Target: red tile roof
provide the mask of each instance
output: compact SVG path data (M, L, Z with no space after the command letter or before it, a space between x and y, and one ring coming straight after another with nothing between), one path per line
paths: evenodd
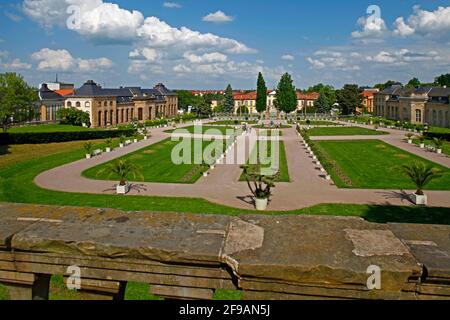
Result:
M74 93L74 89L65 89L61 90L57 90L53 91L55 92L62 96L66 96L67 95L72 94Z
M300 100L317 100L320 96L320 94L318 93L312 92L314 93L309 93L305 94L300 92L297 92L297 99Z
M255 92L250 92L252 93L242 94L243 93L235 94L233 96L234 100L256 100L257 93Z

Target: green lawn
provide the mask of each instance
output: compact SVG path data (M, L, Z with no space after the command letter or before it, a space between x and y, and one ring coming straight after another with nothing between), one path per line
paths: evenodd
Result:
M288 167L286 156L285 146L283 141L279 141L279 170L275 178L275 182L290 182L289 172ZM256 163L256 158L259 151L261 147L260 146L264 147L266 151L263 151L263 154L260 154L260 157L269 156L270 159L271 145L270 141L258 141L257 145L253 150L249 158L252 159L253 163ZM272 165L271 161L270 163L261 165L265 168L270 168ZM245 181L245 177L241 174L240 181ZM264 159L261 159L261 163L265 161ZM250 164L250 159L249 162Z
M240 125L245 122L249 124L256 124L259 122L257 121L242 121L226 120L222 120L224 121L219 121L208 123L208 125L226 125L231 126Z
M333 122L327 121L320 121L312 120L310 121L309 125L314 126L341 126L338 124ZM308 125L308 123L305 121L299 121L298 123L301 125Z
M202 130L200 130L200 126L187 126L189 127L185 127L174 130L168 130L163 132L170 133L177 132L182 133L183 130L187 130L188 132L192 134L197 133L201 134L218 135L239 135L243 131L239 129L235 131L234 127L228 126L223 127L221 126L201 126Z
M417 161L422 161L428 165L430 164L444 171L444 176L430 183L426 189L431 190L450 190L450 169L444 167L390 145L379 140L363 140L361 141L315 141L314 145L320 160L330 167L325 169L327 169L338 187L345 188L380 189L415 189L415 187L401 171L402 165L407 165Z
M430 127L429 132L436 133L442 133L449 134L450 132L450 128L434 127Z
M129 154L120 158L122 160L130 160L141 168L141 172L145 182L170 183L195 183L201 176L206 166L199 164L193 164L195 152L195 144L198 143L202 146L202 153L199 154L201 158L204 148L211 144L211 142L191 139L189 142L191 149L191 164L181 164L177 165L172 162L172 150L180 142L172 141L166 138L166 140ZM97 174L109 164L116 161L116 160L91 168L82 173L84 176L91 179L108 180L118 180L117 176L112 176L108 177L108 174ZM222 142L222 153L230 143L224 140L216 142ZM219 152L216 157L220 156Z
M309 136L342 136L363 135L382 135L387 134L386 132L373 130L359 127L330 127L328 128L313 128L308 130Z
M450 155L450 142L448 141L444 141L442 148L442 152L443 154ZM427 140L429 139L425 140L425 144L434 146L433 141L434 140ZM420 141L416 139L413 139L413 143L417 145L421 144L420 143Z
M20 127L16 127L10 128L9 132L14 133L26 133L47 132L74 132L96 130L102 130L100 129L94 129L78 126L65 125L55 124L46 124L44 125L32 125Z

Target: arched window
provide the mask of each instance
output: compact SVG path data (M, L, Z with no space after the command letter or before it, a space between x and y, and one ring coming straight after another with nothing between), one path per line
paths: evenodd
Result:
M106 100L104 103L105 108L106 107L108 106L108 102Z
M67 107L70 108L72 107L72 102L70 101L67 102Z
M80 102L76 102L76 106L77 108L81 107L81 103Z
M90 107L90 102L85 102L85 107L88 108Z
M421 123L422 121L422 111L419 109L417 109L416 112L416 121L417 123Z

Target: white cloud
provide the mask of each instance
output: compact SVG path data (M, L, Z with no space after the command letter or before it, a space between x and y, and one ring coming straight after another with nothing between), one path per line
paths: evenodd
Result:
M22 17L14 13L8 12L6 11L4 14L11 20L15 22L20 22L22 19Z
M74 58L66 49L56 50L45 48L32 54L32 59L38 62L37 69L41 71L54 71L77 72L94 72L102 70L110 69L113 65L112 61L106 58L88 59Z
M184 58L188 60L189 62L198 64L205 63L225 62L229 59L226 55L216 52L212 52L214 53L208 53L201 55L197 55L193 53L186 53L184 54Z
M23 70L27 70L32 68L31 64L23 62L19 59L18 58L11 60L9 58L10 54L8 51L4 50L0 52L0 66L2 69L6 69L8 71Z
M402 65L414 62L434 61L438 61L442 59L438 52L430 50L426 52L414 51L406 49L403 49L389 52L387 51L382 51L377 54L373 56L368 56L367 59L368 61L387 64L397 64Z
M356 52L349 53L349 58L345 56L342 52L334 51L321 50L315 52L314 55L316 57L307 57L306 61L310 63L312 69L324 69L324 68L337 70L344 71L351 71L360 70L360 66L356 64Z
M230 16L227 16L224 12L219 10L220 11L214 12L216 13L211 13L205 16L202 20L206 22L221 23L230 22L234 20L234 18Z
M182 8L182 5L178 3L172 2L164 2L163 5L165 8L173 8L177 9Z
M286 54L282 56L281 59L283 60L290 61L294 61L295 59L296 58L292 55L290 54Z
M386 34L387 30L385 22L382 18L377 17L373 17L365 18L367 17L362 17L358 19L358 24L361 28L361 30L352 32L352 37L356 39L360 39L364 41L375 41L379 40Z
M402 16L396 19L394 34L403 37L414 35L414 34L434 38L442 36L448 36L450 32L450 7L439 7L434 11L427 11L420 8L420 6L416 6L413 8L414 14L409 17L406 22Z

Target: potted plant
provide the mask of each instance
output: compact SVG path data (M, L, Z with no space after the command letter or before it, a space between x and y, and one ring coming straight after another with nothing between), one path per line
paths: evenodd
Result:
M412 144L413 140L412 142L412 137L414 136L413 134L409 132L409 134L408 132L405 136L407 137L408 144Z
M442 153L443 139L441 138L434 138L433 142L435 146L436 150L437 153L440 154Z
M94 149L94 144L92 142L88 141L89 142L84 143L83 147L84 147L86 154L86 159L90 159L92 157L93 147Z
M105 141L106 147L106 152L109 153L110 153L112 149L112 145L113 141L111 138L107 138Z
M272 194L271 189L275 187L274 180L274 176L268 176L260 174L260 169L259 165L245 165L240 167L244 170L243 173L249 188L255 199L255 208L259 211L263 211L267 209L268 202Z
M130 184L126 181L128 177L132 176L134 180L137 176L143 180L143 176L142 176L140 167L139 167L128 160L118 160L109 164L103 169L98 172L97 175L108 174L108 178L113 175L119 177L119 183L116 187L116 194L127 194L130 189Z
M138 132L135 132L133 135L133 139L134 143L138 143L139 136Z
M438 178L442 176L442 172L439 170L431 166L427 166L422 162L415 162L409 166L403 166L403 170L404 174L410 178L416 186L417 189L416 192L411 195L411 199L414 204L419 205L427 205L428 201L427 197L423 191L424 187L433 180Z
M143 130L142 129L142 133L145 141L146 140L148 139L149 132L147 128L145 126Z
M124 147L124 144L126 140L126 137L123 135L119 137L119 147L122 148Z
M420 135L419 134L418 139L420 143L419 147L423 149L424 147L425 149L425 142L424 144L425 140L425 136L424 135Z

